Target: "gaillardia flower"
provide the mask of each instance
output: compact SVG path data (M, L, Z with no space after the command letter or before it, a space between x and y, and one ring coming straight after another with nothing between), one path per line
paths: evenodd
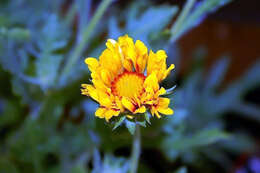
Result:
M159 86L160 82L165 79L170 72L174 67L173 63L167 69L166 60L167 56L164 50L160 50L155 53L151 50L148 54L148 50L144 43L138 40L134 43L133 39L126 35L118 38L118 42L112 39L108 39L106 46L107 48L103 51L98 60L95 58L90 57L85 59L85 62L91 72L92 81L93 85L89 84L82 84L82 88L81 91L83 95L89 96L100 104L100 107L96 110L95 115L100 118L105 118L108 122L113 116L125 115L129 118L132 118L148 111L150 111L153 117L155 114L159 119L162 115L160 114L169 115L173 114L173 110L168 107L170 100L169 98L161 97L167 92L164 88Z

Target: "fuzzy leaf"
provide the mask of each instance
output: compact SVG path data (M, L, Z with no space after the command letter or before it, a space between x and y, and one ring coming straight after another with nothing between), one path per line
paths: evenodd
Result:
M180 150L184 150L191 147L196 147L200 146L209 145L216 142L220 140L227 139L229 138L229 135L227 133L223 132L218 129L212 129L208 130L203 130L199 132L191 137L187 137L182 139L182 140L175 141L172 145L174 148Z
M215 64L213 68L210 72L209 77L208 75L208 80L205 87L207 89L215 88L219 86L224 78L225 73L226 75L227 68L229 64L229 59L225 58L220 59L216 64Z
M141 40L146 43L147 43L149 39L147 38L153 33L157 35L159 31L160 33L167 26L176 13L177 13L178 9L176 6L168 6L164 5L155 7L148 8L139 18L138 11L139 7L140 8L138 5L134 5L128 10L127 15L127 22L126 27L122 29L118 27L117 28L119 22L116 21L114 16L111 18L109 28L109 36L113 38L121 35L125 33L128 33L132 38Z
M42 57L37 59L36 64L37 74L37 78L39 79L42 89L44 89L44 90L54 85L55 83L56 75L57 77L59 67L62 60L62 56L57 55L43 54L42 53Z
M159 32L169 23L173 16L177 13L178 9L177 7L173 6L174 7L166 6L159 6L161 7L151 8L147 9L140 18L135 20L129 21L127 30L128 29L130 31L134 31L133 33L133 37L139 38L142 37L147 37L149 33L155 32Z
M180 26L181 26L178 30L178 32L171 35L171 39L172 41L176 41L178 39L184 34L191 29L195 27L202 22L205 17L209 14L215 11L225 5L231 2L232 0L204 0L199 2L195 5L195 9L185 18L183 22ZM173 26L174 28L174 25Z

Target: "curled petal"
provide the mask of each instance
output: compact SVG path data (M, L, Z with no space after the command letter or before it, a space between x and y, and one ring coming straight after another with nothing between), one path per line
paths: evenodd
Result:
M172 70L176 67L174 66L176 65L172 64L170 66L165 72L162 80L166 78L169 74L171 71Z

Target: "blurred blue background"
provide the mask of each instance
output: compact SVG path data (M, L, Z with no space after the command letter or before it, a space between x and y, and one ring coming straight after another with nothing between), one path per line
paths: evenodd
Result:
M138 1L110 0L97 1L91 0L46 0L42 1L26 0L1 0L0 5L0 166L0 173L87 173L125 173L129 171L129 159L131 148L132 137L124 126L112 131L113 125L95 117L94 113L98 105L88 98L80 95L80 83L89 83L90 76L88 69L84 63L84 59L89 56L98 57L105 47L106 38L114 38L126 34L136 39L142 40L151 50L165 49L168 55L168 64L174 63L176 68L161 85L166 88L178 85L172 97L171 107L175 110L174 116L165 116L160 119L153 118L150 125L141 128L142 134L142 145L139 172L164 173L217 173L221 172L234 173L260 173L259 135L260 127L260 43L260 2L256 0L148 0Z

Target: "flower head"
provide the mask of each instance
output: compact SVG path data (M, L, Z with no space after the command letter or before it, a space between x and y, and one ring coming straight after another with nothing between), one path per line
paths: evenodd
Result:
M144 43L138 40L134 43L133 39L126 35L118 38L118 42L109 38L106 44L107 48L103 51L98 60L95 58L90 57L85 59L85 62L91 72L92 81L93 85L89 84L82 84L82 88L81 91L83 95L89 96L100 104L100 107L96 110L95 115L100 118L104 118L108 121L113 117L122 114L126 115L128 118L132 118L136 115L143 113L149 110L153 116L156 115L159 119L162 115L160 114L169 115L173 114L173 110L168 107L170 100L169 98L161 97L167 92L164 88L159 86L160 82L165 79L170 72L174 67L173 63L167 69L166 60L167 56L164 50L160 50L155 53L151 50L148 54L148 50Z

